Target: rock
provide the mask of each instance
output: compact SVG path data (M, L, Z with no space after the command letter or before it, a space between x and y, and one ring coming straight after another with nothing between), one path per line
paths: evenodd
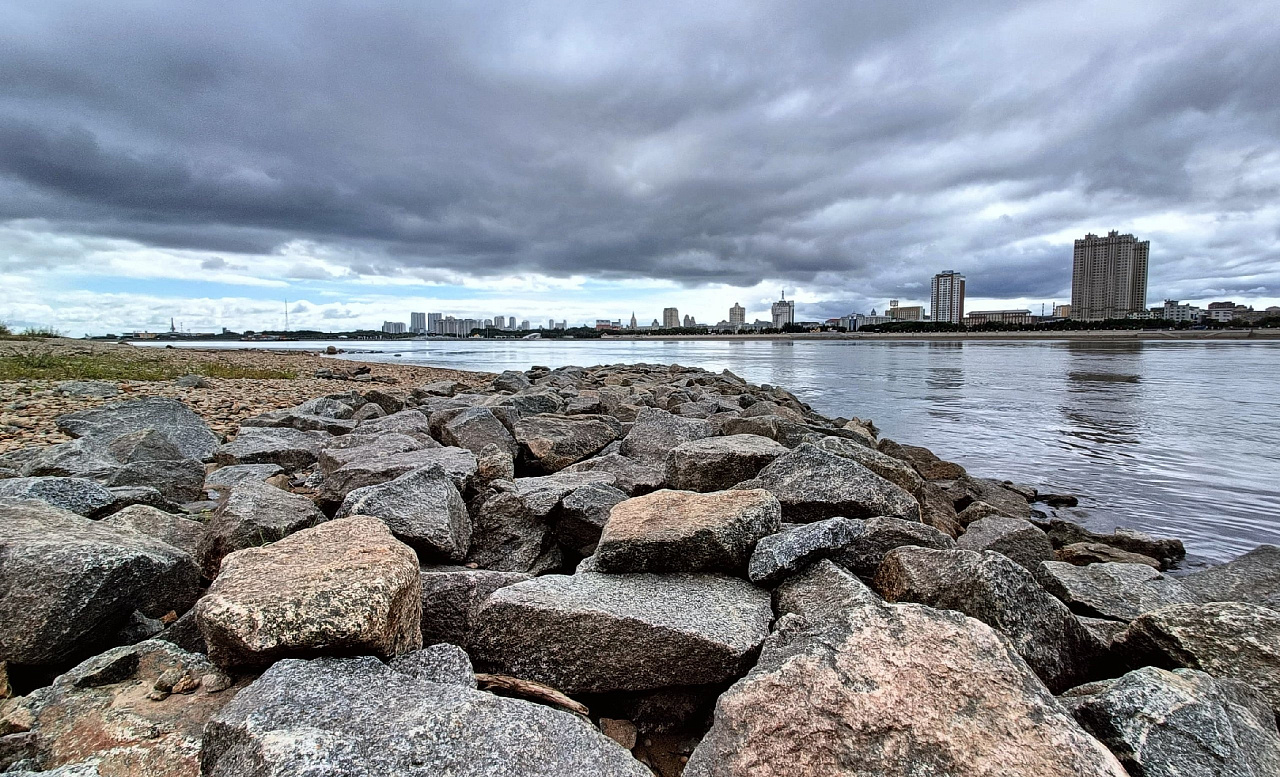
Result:
M514 491L526 504L529 510L539 518L548 518L556 508L562 504L563 500L578 489L591 485L611 485L614 480L612 475L602 472L571 473L561 472L549 476L518 478L511 485Z
M364 402L376 404L388 415L399 413L405 409L405 397L397 393L391 393L378 389L370 389L363 392L361 396Z
M1197 598L1177 580L1143 564L1101 563L1081 568L1067 563L1047 561L1037 571L1037 578L1044 588L1066 604L1076 614L1128 622L1145 613L1173 604L1194 603Z
M174 382L176 386L186 388L193 388L206 389L213 388L213 383L204 376L195 374L189 374L178 377Z
M431 438L429 419L418 409L408 409L371 420L362 420L351 434L358 435L376 435L392 433L400 433L415 437L431 448L430 443L435 441Z
M169 461L185 459L182 453L175 444L157 429L149 428L125 434L108 441L91 438L83 438L79 441L102 447L103 453L121 464L129 464L147 461Z
M494 445L515 457L519 452L519 447L511 433L488 408L477 407L462 409L441 427L441 439L445 445L466 448L479 455L486 446Z
M57 428L72 437L94 437L112 439L144 429L155 429L169 439L178 449L183 457L204 461L210 460L220 440L199 417L182 403L176 400L158 397L148 398L124 400L61 416L56 419Z
M619 436L621 429L617 421L609 416L569 416L541 414L520 419L515 425L515 437L520 446L522 460L534 469L548 474L557 472L570 465L594 455Z
M956 543L957 548L976 551L994 551L1006 556L1027 569L1034 571L1038 569L1041 561L1051 561L1055 558L1053 548L1048 538L1042 531L1028 521L1004 516L990 516L970 523Z
M127 775L163 777L187 777L198 774L201 737L206 722L234 696L234 692L215 692L200 683L202 676L219 671L203 656L185 651L166 641L147 641L112 650L87 660L25 698L24 704L33 714L32 730L39 741L38 761L42 769L53 769L91 760L101 775ZM162 701L151 700L147 694L159 677L166 677L167 690Z
M849 618L815 623L796 616L785 616L765 643L758 664L718 700L712 727L689 759L684 777L764 777L768 775L944 775L955 777L1032 774L1038 777L1125 777L1124 770L1101 744L1084 732L1030 672L1025 663L988 627L961 614L912 605L858 607Z
M664 470L651 463L640 461L616 453L602 454L564 468L561 473L600 472L611 474L616 478L612 485L630 496L640 496L663 487L665 479Z
M926 482L923 488L915 493L921 506L921 522L940 531L953 539L957 538L964 532L964 525L958 520L958 516L950 496L935 483Z
M111 487L107 489L112 495L112 503L102 510L104 514L110 515L131 506L138 505L149 506L168 513L180 513L184 511L184 507L167 499L156 489L145 486L130 486L126 487Z
M293 472L316 462L320 451L328 435L322 432L304 431L290 428L242 427L234 441L218 447L213 457L221 465L266 463L278 465L288 472Z
M421 627L424 644L449 643L461 646L468 645L477 613L489 596L497 589L532 579L530 575L513 572L505 572L456 566L438 566L430 565L421 567Z
M1184 576L1180 582L1203 601L1241 601L1265 606L1274 609L1280 609L1280 547L1273 545L1261 545L1255 549L1226 564Z
M221 571L195 609L198 625L208 647L210 659L224 667L262 668L281 658L355 652L389 657L421 647L419 564L411 549L396 540L380 520L363 516L330 521L286 537L268 546L237 551L224 558Z
M356 489L348 493L335 516L341 518L353 515L373 516L383 520L397 538L411 546L425 558L435 558L459 561L465 558L471 543L472 525L466 506L451 477L438 464L409 472L388 482Z
M369 421L386 417L387 413L378 405L370 402L365 404L353 413L351 420L358 422Z
M486 446L477 455L477 478L482 483L488 483L497 480L515 480L514 456L494 443Z
M1026 519L1031 516L1030 504L1023 494L1007 487L1000 481L964 475L945 485L945 490L952 496L956 509L962 512L972 503L981 502L991 506L1000 514L1012 517Z
M429 437L425 439L418 435L395 432L387 432L380 434L352 434L328 440L318 455L318 471L327 476L346 465L375 458L426 449L434 449L442 447Z
M1058 692L1091 679L1103 647L1064 604L1042 589L1030 572L998 553L961 550L944 551L913 547L898 548L886 555L872 585L889 602L914 602L936 608L956 610L989 625L1008 637L1013 647L1051 691Z
M456 393L467 388L464 384L451 380L444 380L418 386L413 389L413 395L418 398L429 396L452 397Z
M107 452L104 441L94 438L83 438L52 446L39 450L10 477L28 476L37 477L68 477L102 479L109 477L121 464Z
M601 732L627 750L635 749L638 733L635 724L627 720L607 718L601 718L599 722Z
M389 666L396 671L423 681L460 686L473 689L477 687L476 678L469 657L461 647L453 644L434 644L422 649L399 655L390 661Z
M217 576L224 558L229 554L242 549L265 546L294 533L318 525L327 519L309 499L280 489L266 483L246 481L231 488L226 499L221 503L207 524L196 553L196 557L206 578L212 579Z
M92 521L37 501L0 501L0 624L0 660L16 665L53 667L90 654L102 646L101 641L126 624L136 610L153 617L190 608L198 593L199 572L190 554L129 529Z
M351 433L357 426L357 421L353 419L339 419L326 415L319 415L306 413L297 408L271 411L241 420L240 427L242 431L246 428L289 428L301 431L321 432L333 435L345 435Z
M1000 509L983 501L973 501L957 513L956 520L962 526L966 528L971 524L989 517L999 517L1021 519L1007 514Z
M810 565L799 573L784 580L774 591L773 602L775 613L780 617L789 613L798 615L813 623L846 617L854 610L866 604L882 604L883 600L857 577L828 559L822 559Z
M460 493L467 492L478 470L478 462L474 453L454 446L391 454L377 455L352 461L325 475L320 487L320 502L337 508L350 492L359 488L382 484L415 470L438 466L450 476Z
M207 647L199 631L194 610L188 610L162 631L153 638L172 643L189 652L207 654Z
M37 500L56 508L92 518L102 515L115 501L115 497L105 488L92 480L84 478L52 477L21 477L0 480L0 500Z
M911 464L926 481L952 481L965 476L965 470L960 465L942 460L927 449L915 446L901 445L887 438L879 441L877 447L880 452Z
M806 523L833 517L862 518L877 516L889 516L918 520L920 511L916 498L852 460L804 443L779 458L763 469L755 479L742 482L735 488L752 489L762 488L774 494L782 505L783 517L787 522Z
M770 439L753 435L732 435L724 437L709 437L685 442L672 449L666 460L666 482L671 488L685 491L708 492L728 489L740 482L756 477L760 470L788 451L786 447Z
M925 486L925 481L912 466L900 460L882 453L866 444L838 437L829 437L821 438L817 446L822 449L854 461L909 493L918 494ZM851 421L848 427L862 428Z
M1159 570L1162 564L1157 560L1147 556L1118 549L1101 543L1081 542L1066 545L1054 551L1054 557L1058 561L1080 566L1110 562L1130 564L1144 564Z
M205 526L199 522L168 513L146 505L133 505L111 515L101 521L102 525L120 527L134 531L179 549L195 557L200 542L205 532Z
M513 370L506 370L493 380L491 384L495 391L517 392L531 387L532 383L524 373Z
M772 615L768 594L741 580L714 575L581 573L570 576L548 575L495 591L481 608L469 653L480 663L507 674L546 683L567 693L641 690L671 686L720 682L739 675L766 634Z
M1206 672L1220 679L1229 678L1241 680L1262 694L1274 710L1280 710L1280 612L1257 605L1237 602L1171 605L1137 617L1116 641L1116 649L1131 667L1154 666L1168 669L1189 668Z
M285 471L276 464L251 464L249 465L236 465L221 467L206 475L204 486L208 489L228 489L237 484L244 482L262 482Z
M166 499L179 503L195 501L202 497L205 479L204 465L193 459L139 461L127 464L115 471L105 483L110 487L145 486L155 488Z
M579 717L544 706L450 684L430 682L397 671L366 657L308 661L288 660L277 663L227 705L206 727L201 758L204 777L240 777L244 775L339 775L361 777L452 775L458 777L651 777L650 772L623 749Z
M773 495L764 490L738 490L701 494L685 491L663 490L629 499L612 508L595 553L597 568L603 572L693 572L715 571L739 572L745 569L755 544L760 538L778 531L781 521L781 505Z
M108 398L116 396L120 393L116 384L102 381L64 381L56 386L52 392L57 396L103 398Z
M839 553L832 558L835 562L868 582L874 577L886 554L895 548L906 546L914 546L939 550L947 550L955 548L955 542L941 532L923 524L896 518L878 517L862 521L863 531Z
M1127 628L1127 623L1108 619L1095 618L1081 615L1077 615L1077 619L1105 648L1110 648L1118 637Z
M1202 672L1186 669L1171 671L1146 666L1103 684L1096 691L1075 696L1069 691L1066 701L1083 727L1111 749L1131 774L1147 777L1215 777L1222 775L1257 777L1280 774L1280 737L1277 733L1274 715L1247 685L1237 681L1216 679Z
M628 498L626 494L613 486L602 483L590 483L576 489L562 499L559 508L554 514L554 530L556 538L561 544L582 556L594 553L605 525L609 518L612 508Z
M1168 538L1154 538L1144 533L1126 529L1118 529L1110 534L1099 534L1073 523L1058 518L1036 523L1049 537L1055 548L1059 548L1076 543L1089 542L1099 543L1132 553L1144 555L1158 560L1161 564L1161 570L1166 569L1172 564L1185 558L1185 548L1180 540Z
M862 536L866 527L863 521L840 518L832 518L810 524L796 526L762 538L757 544L749 562L748 577L755 584L767 587L774 586L812 562L838 553Z
M630 430L622 440L619 452L626 457L660 463L665 461L669 452L681 444L689 441L712 437L715 432L711 424L704 420L679 417L662 410L646 407L639 411Z
M546 512L536 511L522 495L513 490L495 490L486 497L473 512L471 549L467 561L479 567L499 571L538 574L558 569L563 561L561 554L555 543ZM547 511L554 507L554 501Z

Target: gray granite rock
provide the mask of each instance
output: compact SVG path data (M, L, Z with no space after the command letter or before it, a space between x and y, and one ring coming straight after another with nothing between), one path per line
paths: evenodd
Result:
M54 388L53 393L58 396L101 398L108 398L116 396L121 392L116 384L103 381L65 381L60 383Z
M474 453L465 449L453 447L439 447L396 453L387 453L357 458L326 474L320 485L319 497L320 501L335 508L355 489L386 483L411 471L437 465L449 474L460 493L465 493L471 486L478 470L478 461Z
M531 507L528 501L512 486L508 489L493 489L472 511L472 539L468 562L481 568L499 571L538 574L558 569L563 561L547 516L557 502L553 502L545 513Z
M18 471L23 475L35 477L74 477L96 479L103 479L110 476L121 464L108 453L103 440L96 438L82 438L40 449Z
M242 427L234 441L218 447L214 454L215 459L219 465L250 464L276 464L290 473L316 462L320 451L329 435L323 432L298 430L291 428L253 427Z
M415 436L425 442L431 438L429 420L425 414L417 409L409 409L370 420L362 420L351 434L358 435L377 435L395 432Z
M1046 534L1027 520L999 515L993 515L969 523L964 533L956 542L958 548L976 551L994 551L1006 556L1029 570L1037 570L1041 561L1052 561L1054 557L1053 547Z
M389 663L390 667L396 671L427 682L455 685L475 689L477 685L474 671L467 653L460 647L454 644L441 643L428 646L422 649L394 657Z
M748 578L758 585L772 587L814 561L837 554L864 534L866 522L837 517L808 524L796 525L760 539L753 552L748 567Z
M620 454L629 458L651 461L659 465L664 463L669 452L684 442L712 437L716 431L706 420L679 417L660 409L646 407L639 411L631 428L623 439L619 450Z
M1159 560L1162 569L1166 569L1172 564L1185 558L1185 548L1180 540L1169 538L1156 538L1141 532L1120 528L1109 534L1096 533L1071 522L1059 519L1051 519L1047 521L1037 521L1037 525L1046 532L1056 549L1076 543L1100 543L1125 551L1150 557Z
M1203 672L1186 669L1170 671L1146 666L1117 679L1067 692L1063 700L1084 728L1109 747L1131 774L1146 777L1263 777L1280 774L1280 740L1273 711L1243 682L1217 679Z
M666 481L670 488L687 491L708 492L728 489L740 482L753 478L766 466L788 451L786 447L770 439L753 435L731 435L723 437L710 437L682 443L671 450L666 460Z
M0 661L23 665L52 666L93 652L138 611L152 617L188 610L198 594L199 572L194 560L185 552L130 529L96 522L38 501L0 500L0 624Z
M326 516L306 497L288 492L269 484L256 481L246 481L233 487L208 522L199 543L196 556L205 577L212 579L217 576L224 557L240 549L264 546L299 531L312 527L326 520Z
M201 540L205 532L205 524L145 505L133 505L112 514L101 521L103 525L120 527L132 530L179 549L195 557Z
M196 501L203 496L205 476L204 464L192 459L171 460L144 460L128 463L113 472L105 482L108 487L119 487L142 486L154 488L165 498L178 503Z
M500 588L533 579L528 574L446 565L427 565L420 568L421 598L422 606L421 625L424 644L449 643L463 647L469 643L476 616L480 608L492 593Z
M920 513L919 504L913 496L852 460L804 443L764 468L756 478L739 484L735 488L762 488L774 494L782 504L784 521L804 523L832 517L865 518L876 516L889 516L918 520Z
M822 438L817 444L819 448L854 461L909 493L918 494L925 487L925 481L912 466L900 460L882 453L866 444L838 437L827 436Z
M1063 562L1045 561L1035 573L1043 587L1066 604L1079 615L1129 622L1145 613L1173 604L1192 603L1199 599L1177 580L1143 564L1100 563L1087 566L1076 566Z
M227 489L239 483L249 481L264 482L269 478L285 471L276 464L251 464L249 465L233 465L219 468L207 474L204 485L208 489Z
M601 472L613 475L615 479L611 485L621 490L629 496L640 496L663 487L665 482L665 474L663 469L655 464L623 456L617 453L602 452L601 454L577 463L565 468L561 473L594 472Z
M567 693L625 691L719 682L733 678L743 670L765 635L772 617L769 594L741 580L716 575L579 573L571 576L549 575L495 591L481 609L470 652L480 665L508 674L545 683Z
M605 415L598 416L542 414L519 419L514 426L514 433L520 449L522 463L535 471L549 474L557 472L597 453L621 434L621 426L617 420Z
M0 499L21 500L37 500L59 509L66 510L87 517L97 517L105 513L108 508L115 503L115 497L104 487L95 481L84 478L56 477L22 477L0 480Z
M81 438L82 441L91 442L101 447L105 455L122 464L127 464L146 461L166 461L184 459L181 450L158 429L148 428L125 434L111 439Z
M613 507L629 498L626 494L613 486L602 483L592 483L577 488L561 500L559 508L553 512L554 530L557 541L577 554L584 556L594 553L605 525Z
M1092 679L1104 648L1066 606L1040 587L1030 572L998 553L961 550L946 551L904 546L888 553L878 571L872 586L889 602L914 602L941 609L957 610L990 626L1008 637L1013 647L1051 691L1058 692Z
M514 457L519 453L519 448L513 435L498 419L490 409L477 407L462 409L441 427L440 438L445 445L465 448L479 455L486 446L494 444Z
M590 723L571 714L521 700L500 697L456 685L431 682L398 672L369 657L310 661L286 660L275 664L215 716L206 729L201 756L203 777L244 777L248 775L343 775L347 777L438 777L650 777L651 772L616 743L596 731Z
M472 524L465 504L450 475L436 464L409 472L385 483L359 488L349 492L336 513L338 518L354 515L365 515L377 517L389 526L395 536L415 549L423 558L459 561L466 557L471 542Z
M206 461L211 458L220 441L199 416L180 401L157 397L112 402L98 407L61 416L56 419L58 429L73 437L93 437L113 439L129 433L145 429L156 429L166 436L181 452L183 457Z
M821 559L785 580L773 591L773 603L775 614L779 617L788 614L798 615L812 622L851 617L855 609L868 604L882 604L884 600L854 575L828 559Z
M897 547L914 546L942 550L954 549L956 542L940 531L924 524L892 517L877 517L861 521L864 531L832 558L835 562L866 581L874 577L886 554Z
M1244 601L1280 610L1280 547L1273 545L1262 545L1228 563L1182 577L1180 581L1203 601Z
M532 386L532 383L526 375L522 372L514 370L506 370L494 379L491 384L495 391L517 392Z

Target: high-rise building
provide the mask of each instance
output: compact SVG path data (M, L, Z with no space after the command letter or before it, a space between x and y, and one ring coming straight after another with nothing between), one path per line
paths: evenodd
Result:
M1068 319L1072 317L1071 304L1055 304L1053 307L1053 317L1056 318Z
M963 324L965 295L965 276L952 270L947 270L934 276L931 287L931 312L933 322Z
M1105 238L1090 233L1074 243L1071 310L1073 320L1094 321L1125 318L1131 313L1140 312L1146 309L1149 241L1139 241L1131 234L1121 235L1112 230Z
M402 334L406 333L406 325L402 322L394 322L386 321L382 326L382 332L388 334Z
M728 323L731 325L741 325L745 323L745 308L736 302L730 309Z
M410 331L416 334L425 334L427 330L426 314L418 312L411 312Z
M677 328L681 326L680 318L677 307L669 307L663 309L663 319L662 328Z
M442 314L438 313L428 313L426 325L428 333L442 333L441 325L442 319Z
M772 323L773 328L780 329L787 325L794 323L794 301L789 301L785 299L785 290L783 290L781 300L773 303L771 307Z
M696 319L691 315L686 314L682 320L682 325L686 328L690 328L696 326Z
M499 315L494 317L493 324L494 328L499 329L505 329L507 325L504 315Z

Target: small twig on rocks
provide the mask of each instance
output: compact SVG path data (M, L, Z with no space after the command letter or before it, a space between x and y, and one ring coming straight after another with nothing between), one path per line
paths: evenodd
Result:
M552 687L536 682L508 676L482 673L477 673L475 677L479 688L496 694L522 698L560 708L584 717L589 717L589 711L586 706L574 700Z

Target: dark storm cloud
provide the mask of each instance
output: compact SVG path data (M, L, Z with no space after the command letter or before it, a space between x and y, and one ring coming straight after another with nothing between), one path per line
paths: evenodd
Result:
M768 279L849 291L846 300L922 296L920 282L950 266L968 273L973 296L1060 297L1069 285L1063 231L1126 229L1132 221L1172 211L1245 221L1275 201L1280 179L1275 143L1280 117L1273 91L1280 78L1280 28L1268 3L1055 3L853 4L841 2L712 3L217 3L19 0L0 7L0 221L40 218L58 233L125 238L153 246L262 254L299 239L324 247L354 274L459 272L479 276L532 272L750 285ZM1160 235L1152 277L1172 288L1255 288L1277 283L1275 235L1240 228ZM329 278L324 269L298 263L293 278ZM1254 265L1224 279L1221 256Z

